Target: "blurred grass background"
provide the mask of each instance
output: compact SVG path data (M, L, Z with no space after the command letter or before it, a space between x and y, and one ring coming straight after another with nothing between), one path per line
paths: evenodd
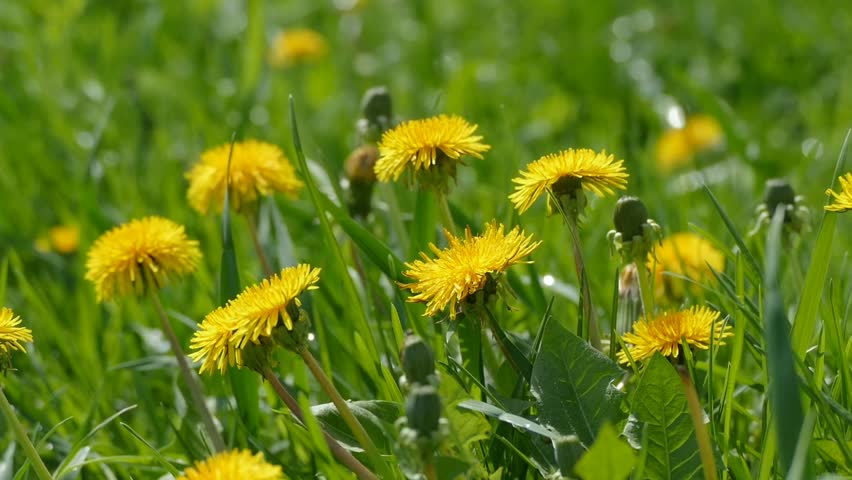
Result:
M10 265L4 304L14 308L36 335L31 355L15 359L20 371L3 380L26 422L49 428L67 418L53 447L58 456L93 426L126 405L140 405L122 418L150 442L193 457L196 450L176 443L170 425L180 429L181 398L175 394L176 371L147 304L131 301L99 306L83 276L86 250L99 234L118 223L143 215L160 214L186 225L207 255L197 275L164 290L164 302L184 321L177 332L186 341L195 323L214 307L221 240L218 216L199 217L187 204L184 174L204 149L227 142L232 134L279 144L293 157L286 97L295 95L306 154L329 173L326 185L342 176L342 162L358 142L355 127L361 94L372 85L387 85L393 97L396 120L447 112L466 116L493 147L483 161L470 160L450 195L451 205L469 218L474 230L493 218L519 224L545 242L534 256L536 272L554 276L555 314L566 315L576 307L562 297L573 290L574 274L566 232L558 220L545 218L543 201L518 221L507 199L516 170L542 155L572 146L607 150L624 159L631 174L629 193L641 196L666 233L688 230L690 222L730 244L730 238L699 182L701 172L742 232L751 228L766 178L787 177L818 219L840 145L852 119L852 12L843 1L660 2L528 0L523 2L493 0L408 2L389 0L288 1L232 0L142 1L0 0L0 246ZM329 263L307 194L294 203L279 197L267 204L263 235L280 263ZM697 167L666 175L655 167L655 143L664 130L693 112L716 116L725 131L725 147L697 157ZM334 280L324 278L319 310L327 313L325 361L335 366L336 379L353 398L369 398L376 387L362 380L347 358L358 354L346 342L351 328ZM596 305L609 316L615 262L605 241L615 197L591 203L583 234ZM277 70L267 64L268 48L278 31L305 27L317 30L329 43L326 56ZM388 219L396 201L409 223L417 195L400 184L379 188L374 199L378 219ZM61 223L79 226L82 238L76 254L36 250L36 240ZM101 455L151 454L124 430L114 426L92 438ZM261 277L244 224L234 220L243 284ZM410 260L432 236L403 245L388 225L385 240L402 260ZM533 336L543 309L512 314L511 330ZM307 390L307 377L300 366L289 375L292 384ZM840 221L838 239L850 238L852 223ZM223 382L216 377L207 381L214 392L223 392ZM11 435L0 434L0 450L5 451ZM124 467L143 478L147 467ZM844 277L838 261L829 275ZM284 358L282 373L298 363ZM284 230L273 224L280 211Z

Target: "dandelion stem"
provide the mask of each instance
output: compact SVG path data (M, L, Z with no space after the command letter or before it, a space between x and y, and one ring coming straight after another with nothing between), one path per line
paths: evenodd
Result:
M257 223L250 213L246 213L244 216L248 225L253 244L263 269L266 276L270 277L275 273L262 245L259 238L257 227Z
M382 460L381 455L364 428L354 415L347 403L342 397L332 382L323 370L314 357L306 347L296 349L322 388L331 399L344 421L351 430L357 440L361 445L374 465L380 472L382 479L390 479L395 478L391 473L386 463Z
M437 190L436 193L439 209L442 225L451 233L455 235L457 232L456 228L449 205L446 194Z
M438 480L438 478L435 467L434 463L431 459L425 462L423 473L427 480Z
M582 300L583 318L586 325L590 343L596 349L601 350L601 342L596 320L594 315L589 284L585 269L585 264L580 241L579 228L576 217L572 215L565 215L564 217L568 224L572 239L573 253L578 280L581 285L582 293Z
M2 410L7 422L13 429L18 442L23 448L39 480L52 480L52 476L39 455L35 447L29 438L26 431L23 426L19 421L3 390L2 385L0 385L0 410Z
M179 369L189 390L191 398L201 418L208 436L213 444L213 448L217 453L225 450L225 443L214 422L213 417L206 405L201 384L193 372L170 323L156 291L152 291L150 296L160 319L163 331L167 338L178 363Z
M348 451L341 446L336 440L323 430L323 436L327 445L335 457L362 480L378 480L378 477L359 461ZM279 397L287 406L293 414L300 422L304 422L304 417L301 408L298 403L286 389L275 374L269 367L265 367L262 372L265 379L268 380Z
M654 315L654 279L651 275L651 273L643 261L637 261L635 264L637 268L637 273L642 303L642 313L646 321L649 321Z
M707 428L704 422L704 413L700 401L693 383L686 369L681 366L678 369L687 399L688 406L694 427L699 448L699 452L703 467L705 480L713 480L716 476L716 466L711 443Z

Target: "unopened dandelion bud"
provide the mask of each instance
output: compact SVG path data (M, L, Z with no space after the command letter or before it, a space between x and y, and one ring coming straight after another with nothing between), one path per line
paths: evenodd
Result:
M368 89L361 101L362 117L358 122L358 129L365 142L376 143L381 137L382 133L390 127L392 115L392 100L389 92L387 88L383 86L379 86Z
M439 430L442 406L440 397L434 386L418 386L409 394L406 404L406 414L408 427L416 431L419 436L424 437L430 437Z
M785 223L790 220L786 215L786 211L788 207L792 207L795 203L796 195L791 185L786 181L782 179L769 179L766 183L763 200L770 215L774 214L775 210L780 206L785 209Z
M806 228L810 215L810 211L803 203L803 197L796 195L794 189L785 179L770 179L766 182L763 201L756 210L757 216L755 225L749 235L754 236L764 228L768 226L777 208L781 208L783 212L784 231L788 234L792 232L800 232Z
M419 384L430 384L430 377L434 377L435 371L435 361L433 351L426 342L420 337L416 335L410 334L405 338L401 356L402 366L407 383L412 385Z
M349 213L355 217L366 217L371 209L371 198L376 178L374 167L379 157L379 150L373 145L364 145L351 152L345 163L345 169L349 182L350 196L348 202Z
M635 237L643 236L644 231L644 227L648 219L648 212L646 206L639 198L632 196L623 196L617 201L614 216L614 223L616 231L622 235L622 239L627 240L631 240Z

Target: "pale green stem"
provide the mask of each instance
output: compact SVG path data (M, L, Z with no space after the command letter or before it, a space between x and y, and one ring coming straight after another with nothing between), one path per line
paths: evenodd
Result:
M697 393L688 373L685 369L679 368L679 372L687 399L688 406L694 427L699 448L699 452L703 467L705 480L714 480L716 477L716 466L710 437L704 422L704 413L698 397Z
M650 321L653 317L655 308L654 301L654 294L655 280L651 275L650 271L645 263L641 261L637 261L635 264L637 268L637 274L642 302L642 312L646 321Z
M365 451L383 479L390 479L395 478L382 458L378 450L361 424L354 415L346 401L342 397L334 385L306 346L302 346L297 351L300 355L322 388L331 399L343 419Z
M454 235L457 234L455 223L453 219L447 198L445 193L436 191L436 193L441 221L445 229Z
M248 225L253 244L265 274L267 277L271 277L275 273L261 243L258 235L256 222L253 218L252 213L247 212L244 216Z
M322 432L326 444L337 459L354 473L362 480L378 480L378 477L340 445L336 440L323 430ZM270 368L266 366L262 373L265 379L269 381L275 391L281 400L286 404L293 414L300 422L304 421L303 413L298 403L280 382L278 378Z
M592 303L588 277L585 273L585 264L580 241L579 228L576 217L568 214L565 218L568 224L572 239L574 261L579 283L581 284L583 302L582 307L589 337L590 344L598 350L602 350L602 346Z
M2 385L0 385L0 407L8 423L13 429L18 442L24 450L39 480L52 480L52 476L39 455L35 447L29 438L26 431L23 426L19 421L3 390Z
M158 314L164 334L168 340L178 363L179 369L189 390L191 399L201 417L205 430L213 445L215 452L225 451L225 443L215 424L213 417L206 405L201 384L199 380L194 374L170 323L156 291L152 291L150 296Z

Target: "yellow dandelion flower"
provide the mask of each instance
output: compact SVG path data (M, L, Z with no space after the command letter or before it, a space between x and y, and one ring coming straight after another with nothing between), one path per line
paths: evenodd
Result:
M23 342L33 342L32 332L29 328L19 326L21 322L20 317L16 316L12 310L3 306L0 310L0 375L11 368L11 353L15 350L26 352Z
M237 322L232 342L240 349L249 341L257 343L260 337L269 337L280 320L288 330L293 330L295 319L291 318L287 308L293 302L297 307L301 305L298 296L307 290L316 289L321 269L305 264L283 269L280 273L264 280L260 283L247 288L228 304L228 309Z
M230 181L231 187L229 201L236 211L240 211L243 207L254 203L259 195L268 195L274 192L280 192L292 198L297 196L303 185L297 177L293 166L278 146L254 140L234 143L230 169ZM192 207L202 214L206 214L211 202L214 202L216 211L221 211L224 203L229 155L232 147L229 143L205 151L201 156L200 161L185 175L190 182L187 197Z
M833 198L832 204L824 207L826 211L839 212L844 212L852 210L852 172L851 172L839 177L840 187L840 192L838 193L830 189L826 189L826 194Z
M483 153L489 150L490 146L482 143L482 137L474 134L478 126L458 116L441 115L425 119L407 121L384 133L379 144L380 157L375 166L375 172L378 180L385 182L396 180L406 171L418 176L418 181L435 184L446 183L446 177L454 178L457 165L461 162L461 157L468 155L481 159Z
M63 254L70 254L74 252L78 249L80 241L80 230L78 226L74 225L59 225L51 228L48 232L48 236L51 245L56 252Z
M616 161L613 155L607 155L605 151L598 153L589 149L568 149L558 153L546 155L527 165L526 171L520 171L520 176L511 180L516 184L515 190L509 197L520 214L528 210L537 199L560 181L566 182L579 183L580 188L588 189L600 197L614 193L613 189L626 189L628 175L623 165L623 160Z
M237 324L234 317L230 315L227 309L223 307L219 307L205 317L200 326L193 336L190 345L192 352L189 356L195 362L201 361L200 373L217 369L223 375L229 366L242 366L242 351L236 348L232 342Z
M719 145L724 139L724 133L720 124L713 116L705 114L697 114L687 118L683 129L691 147L694 152L698 152Z
M718 272L724 271L725 259L724 254L716 249L712 243L693 233L684 232L674 234L664 239L648 257L648 269L655 268L655 290L657 300L662 302L666 300L677 301L682 300L688 288L693 294L700 294L700 286L693 283L688 284L684 279L666 275L667 272L679 276L686 277L696 282L711 281L715 278L711 271L711 267Z
M203 461L196 462L193 466L186 469L184 474L176 480L234 480L241 479L264 480L281 480L285 478L280 466L271 464L265 461L263 453L259 452L255 454L248 450L235 450L219 453Z
M99 302L111 300L116 294L125 295L133 293L140 295L147 293L151 289L158 289L164 286L168 277L175 275L179 276L191 273L195 270L201 256L197 241L188 239L183 226L162 217L153 216L135 220L112 229L99 237L88 253L86 279L94 283Z
M21 342L33 342L31 330L25 327L20 327L21 319L9 308L3 306L0 310L0 354L5 354L13 350L26 351Z
M327 52L328 48L326 40L320 33L308 28L297 28L288 30L278 33L272 42L269 54L269 62L273 67L281 68L322 58Z
M663 133L658 140L655 148L656 152L657 167L664 174L690 163L692 156L692 149L688 138L683 129L669 129Z
M633 360L639 362L650 358L657 352L668 357L677 357L683 341L695 348L708 350L713 335L712 343L716 345L723 345L726 337L732 336L731 327L721 322L716 322L721 313L706 307L693 307L687 310L668 312L664 313L650 321L640 320L633 325L633 332L625 334L623 338L624 342L630 345L628 349ZM618 353L618 361L623 364L629 363L627 355L623 350Z
M432 316L449 306L451 319L456 319L458 303L485 287L489 275L500 274L513 265L519 263L532 263L522 260L539 246L541 242L534 242L517 226L505 235L503 225L493 221L486 225L484 233L478 236L473 236L469 226L466 230L464 239L459 239L445 229L445 234L448 240L448 247L442 251L433 244L429 247L437 257L433 260L421 251L422 259L406 263L407 271L403 273L416 281L400 286L410 289L414 295L407 300L411 302L427 303L426 316Z

